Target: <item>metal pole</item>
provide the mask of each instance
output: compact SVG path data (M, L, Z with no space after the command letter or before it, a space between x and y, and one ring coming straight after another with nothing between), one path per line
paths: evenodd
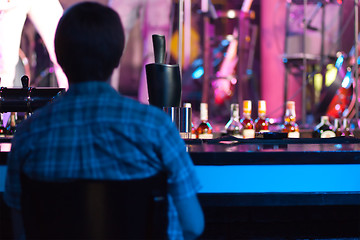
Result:
M285 45L284 47L285 51L285 55L286 61L287 62L283 62L285 67L284 87L284 102L283 115L285 115L286 109L286 103L288 100L288 83L289 75L288 77L289 71L288 67L289 68L287 56L287 50L288 46L287 39L286 39L288 35L289 27L290 8L290 7L292 3L289 0L286 5L286 13L285 32ZM284 61L284 59L282 60Z
M191 44L191 0L185 0L184 5L184 49L184 64L185 68L190 64Z
M239 10L238 25L238 66L237 73L238 83L237 81L238 89L238 95L237 97L238 103L242 104L243 100L246 100L243 98L248 98L248 94L244 96L245 90L244 92L244 88L247 89L246 83L244 81L244 75L246 71L246 66L244 63L246 62L245 55L245 41L247 33L248 27L248 13L243 12ZM241 112L242 110L242 105L240 105L241 107Z
M360 127L359 126L359 110L358 91L358 56L359 58L358 49L358 31L359 33L358 26L358 8L359 0L354 0L354 16L355 14L354 23L354 37L355 59L354 68L353 66L354 71L355 91L355 95L356 99L355 104L355 112L356 124L356 128Z
M178 27L179 31L178 42L178 62L180 70L180 75L182 72L182 68L183 50L183 28L184 10L184 0L179 0L179 19L178 23L179 23Z
M325 78L325 40L325 21L326 11L325 4L327 3L322 3L321 8L322 8L321 25L321 40L320 63L320 68L321 74L323 77L322 86L325 86L326 79ZM324 87L323 88L324 90Z
M210 61L211 56L210 35L210 21L208 15L207 15L209 11L209 0L202 0L201 3L201 11L203 15L203 36L204 34L203 41L203 66L204 70L203 79L202 94L202 98L201 102L206 103L208 103L209 93L209 84L211 60Z
M302 83L302 125L305 125L306 123L306 95L307 75L307 65L306 46L306 41L307 23L307 0L304 0L304 9L303 24L304 28L303 37L303 64Z

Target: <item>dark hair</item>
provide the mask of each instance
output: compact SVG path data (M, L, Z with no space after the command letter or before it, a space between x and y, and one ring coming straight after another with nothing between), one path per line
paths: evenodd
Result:
M67 76L70 84L73 83L87 81L105 81L109 79L113 71L119 64L123 52L125 39L124 32L121 21L117 13L110 8L98 3L92 2L84 2L73 5L65 12L58 24L55 36L55 50L58 62Z

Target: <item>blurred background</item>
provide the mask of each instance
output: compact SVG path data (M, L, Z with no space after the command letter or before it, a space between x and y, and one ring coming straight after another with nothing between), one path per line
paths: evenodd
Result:
M254 119L257 114L257 101L262 99L267 101L267 115L276 120L282 118L286 100L295 100L297 117L304 125L317 123L321 115L329 115L334 118L354 112L350 105L354 100L354 82L351 77L344 91L340 91L345 76L339 76L340 67L347 69L352 66L355 21L353 1L329 0L322 1L310 0L306 1L292 0L256 0L252 1L249 13L245 15L241 14L243 0L214 0L209 2L214 6L215 17L201 11L202 0L195 0L187 7L186 14L189 24L184 27L187 34L183 40L182 80L183 86L183 102L191 102L195 112L199 110L200 102L209 102L209 118L217 122L223 122L229 118L230 104L244 100L252 100ZM49 71L51 64L43 43L30 21L26 21L21 47L23 54L22 58L27 58L29 63L22 67L30 73L32 86L56 86L55 75ZM142 66L142 41L140 24L136 23L130 35L121 63L119 90L122 94L136 99ZM178 63L178 51L179 1L173 0L169 22L171 26L167 43L167 63ZM61 0L64 9L83 0ZM342 52L343 66L335 65L339 60L339 52ZM92 0L106 5L108 0Z

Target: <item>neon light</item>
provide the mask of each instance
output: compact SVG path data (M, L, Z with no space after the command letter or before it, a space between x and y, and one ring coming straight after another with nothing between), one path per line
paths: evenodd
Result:
M327 71L325 75L325 86L327 87L329 86L335 81L337 76L338 70L334 65L330 64L327 67Z
M196 171L202 186L201 193L244 193L269 192L273 193L278 192L325 192L360 191L360 164L306 164L302 165L242 165L220 166L195 166Z
M319 74L315 74L314 77L314 87L316 91L320 91L322 87L322 85L323 77L321 73L317 73Z
M195 66L201 65L203 63L202 59L197 59L193 61L192 65Z
M225 46L229 45L229 41L227 39L223 39L225 40L222 40L220 44L225 47Z
M203 76L204 72L204 70L202 66L199 67L194 71L192 75L193 79L198 79Z
M227 15L228 18L232 19L236 17L236 12L233 10L228 10Z
M344 61L344 56L342 55L338 57L335 64L335 67L339 69L339 67L340 69Z
M349 88L352 82L351 75L351 69L350 71L348 70L342 82L341 86L344 88Z

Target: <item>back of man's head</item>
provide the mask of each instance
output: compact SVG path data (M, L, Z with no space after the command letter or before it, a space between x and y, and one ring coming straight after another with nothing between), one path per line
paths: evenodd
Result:
M68 78L70 84L79 82L90 81L105 81L109 79L113 71L119 64L120 59L123 52L125 39L123 29L120 18L116 12L110 8L100 4L92 2L84 2L72 6L66 11L60 20L55 35L55 50L58 62L63 69Z

